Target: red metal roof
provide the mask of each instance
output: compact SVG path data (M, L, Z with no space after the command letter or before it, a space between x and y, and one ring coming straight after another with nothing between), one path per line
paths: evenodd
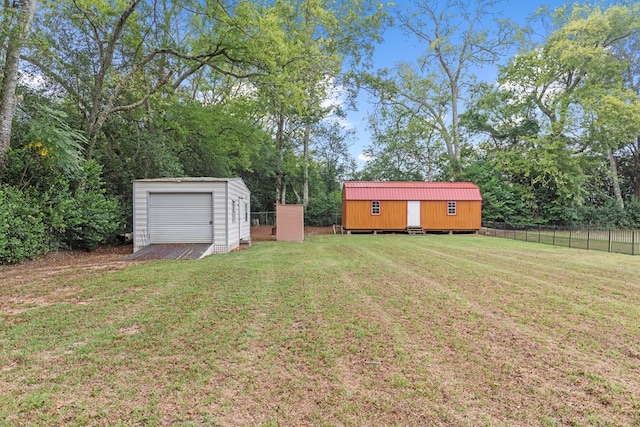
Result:
M448 201L481 201L482 199L479 188L475 184L468 182L385 182L363 181L349 181L344 183L343 191L346 200L425 200Z

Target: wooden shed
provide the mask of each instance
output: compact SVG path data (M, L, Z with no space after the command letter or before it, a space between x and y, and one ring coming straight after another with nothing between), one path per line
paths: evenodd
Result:
M478 231L481 226L481 206L482 200L479 188L471 182L362 182L353 181L344 183L342 195L342 226L345 231L404 231L413 232L436 231Z
M197 178L164 178L133 180L133 227L134 253L146 246L156 244L178 244L189 243L210 245L207 253L216 253L227 252L237 247L243 242L250 242L250 192L241 178L219 178L199 177Z

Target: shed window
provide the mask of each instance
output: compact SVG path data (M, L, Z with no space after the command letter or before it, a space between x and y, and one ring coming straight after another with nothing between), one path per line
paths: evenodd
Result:
M378 201L372 201L371 204L371 214L374 215L380 215L380 202Z
M448 215L456 215L456 203L455 201L451 202L450 200L447 205L447 209Z
M247 222L249 221L249 212L248 205L246 202L244 205L244 217L245 217L244 221Z
M237 213L236 206L236 202L234 199L232 202L232 222L235 223L236 221L236 211Z

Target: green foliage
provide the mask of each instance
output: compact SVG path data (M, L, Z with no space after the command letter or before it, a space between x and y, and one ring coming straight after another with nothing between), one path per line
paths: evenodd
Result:
M484 159L484 160L473 163L463 171L462 180L469 181L479 186L483 198L482 207L482 217L483 221L493 221L519 223L523 222L527 223L531 221L531 216L526 203L525 188L521 185L515 184L509 180L505 179L504 173L500 170L498 162L494 160Z
M447 118L447 105L450 101L450 96L446 90L446 85L435 75L422 76L407 64L401 64L392 75L386 70L380 71L375 75L364 75L363 81L378 99L378 106L369 118L369 125L372 131L373 141L366 154L371 158L366 167L364 173L374 179L397 180L433 180L441 168L459 165L460 140L453 143Z
M460 121L471 135L483 138L479 151L480 162L489 162L466 172L477 177L485 195L485 218L498 218L502 212L505 221L570 225L630 226L633 222L620 207L614 208L610 199L615 195L620 206L622 200L616 164L611 159L615 150L632 140L638 133L639 109L637 96L624 87L623 74L626 64L612 46L640 32L639 6L614 5L605 9L575 3L555 10L553 31L540 45L530 46L512 59L508 65L500 70L498 85L478 85L472 92L472 100ZM510 209L506 187L523 203L517 214Z
M122 230L122 211L120 205L112 198L107 197L100 177L101 169L100 165L93 161L85 163L82 173L81 183L75 191L70 190L68 183L61 180L57 183L56 188L45 196L43 200L43 208L47 209L51 216L50 229L57 244L61 247L73 249L93 250L112 239L116 233Z
M565 218L565 224L575 227L580 228L627 229L636 229L640 228L640 201L634 200L626 203L624 208L621 208L619 204L613 199L608 199L604 203L597 205L578 206L567 210L564 214Z
M114 199L106 195L101 178L101 166L94 161L84 162L71 178L67 177L59 171L55 171L36 162L30 163L37 154L30 150L18 149L10 149L7 153L7 163L4 167L1 174L4 179L0 197L0 263L12 263L34 258L51 250L62 248L93 250L99 245L109 242L116 233L122 230L122 209Z
M341 213L342 199L342 195L341 191L335 191L330 193L319 193L310 200L305 211L305 224L312 226L327 226L340 222L338 217Z
M68 116L65 112L43 105L37 105L34 116L29 122L29 131L26 136L27 147L42 157L42 161L49 167L57 170L66 175L70 175L80 170L83 159L83 147L89 143L83 133L71 127L66 121Z
M43 213L39 207L29 196L24 194L19 189L2 183L0 187L0 264L13 263L33 258L47 251L49 247Z
M339 122L327 122L325 121L315 126L313 134L313 151L312 155L317 164L320 185L315 185L328 193L341 189L341 182L348 180L356 169L355 160L349 155L349 146L352 145L355 134L355 130L345 130Z
M251 207L252 211L256 212L275 211L275 178L277 159L277 154L274 147L269 144L264 144L258 147L258 151L252 154L252 169L239 172L240 176L251 191Z
M167 106L167 110L160 125L169 130L165 136L177 146L177 158L187 176L219 176L224 177L234 175L251 167L252 155L266 139L266 133L251 121L251 111L255 106L241 100L235 100L222 105L204 105L196 101L174 102Z

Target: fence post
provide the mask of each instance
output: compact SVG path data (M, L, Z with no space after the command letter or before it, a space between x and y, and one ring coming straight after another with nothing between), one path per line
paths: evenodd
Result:
M609 229L608 232L608 252L611 252L612 243L611 238L611 229Z
M541 226L539 223L538 228L538 243L542 242L541 241Z
M632 255L635 255L635 230L632 230Z
M590 229L591 228L587 227L587 250L591 249L590 248Z
M569 228L569 248L571 248L572 234L572 228Z
M554 224L553 229L553 234L552 245L555 245L556 230L556 226Z

